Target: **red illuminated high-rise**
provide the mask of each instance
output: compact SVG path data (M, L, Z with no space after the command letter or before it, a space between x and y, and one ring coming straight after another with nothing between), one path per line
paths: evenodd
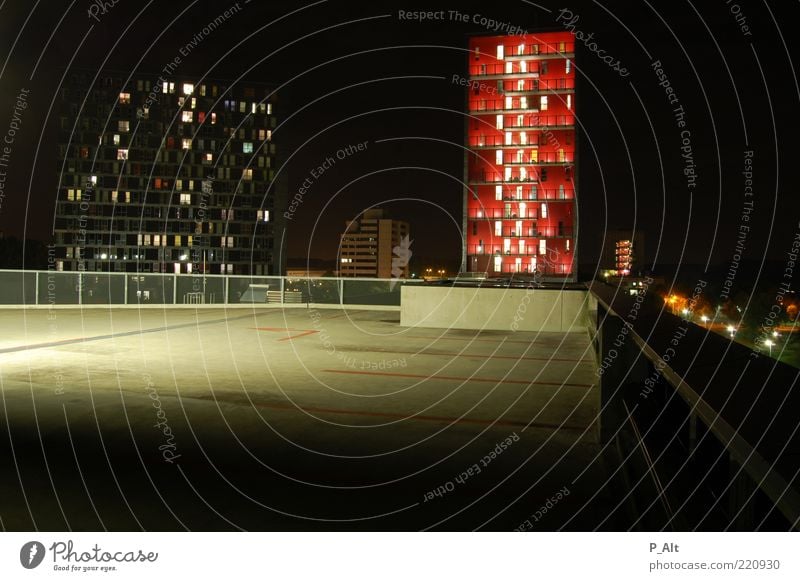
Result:
M575 93L574 40L569 31L511 36L475 36L470 39L467 145L469 151L466 166L465 265L468 272L484 272L489 276L506 276L512 273L532 273L544 280L570 281L575 279L575 242L576 238Z

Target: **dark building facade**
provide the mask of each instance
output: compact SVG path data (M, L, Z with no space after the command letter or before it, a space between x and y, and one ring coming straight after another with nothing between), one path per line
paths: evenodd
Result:
M535 273L546 279L569 281L575 279L576 226L575 93L574 38L568 31L508 36L474 36L469 42L467 146L464 232L466 271L491 276L506 276L512 273Z
M57 266L59 270L270 275L284 272L278 246L284 227L285 190L277 179L276 147L271 138L277 122L269 87L241 81L232 86L223 82L135 75L126 83L119 75L75 73L62 90L59 123L59 175L54 227Z

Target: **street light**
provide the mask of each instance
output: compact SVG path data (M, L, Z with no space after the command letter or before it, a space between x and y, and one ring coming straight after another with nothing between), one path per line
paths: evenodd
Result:
M769 352L770 358L772 355L772 347L774 344L775 343L771 340L768 339L764 341L764 344L769 348Z
M705 324L706 323L707 323L709 319L706 315L702 315L701 318L701 322Z
M728 325L727 330L730 335L731 335L731 339L734 337L736 330L734 326L730 325Z

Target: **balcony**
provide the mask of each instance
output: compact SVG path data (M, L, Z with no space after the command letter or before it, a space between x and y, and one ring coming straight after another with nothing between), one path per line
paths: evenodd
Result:
M526 157L508 153L503 156L503 165L522 166L550 165L565 164L570 164L574 163L574 151L566 151L564 152L540 152L536 155ZM520 146L521 148L527 146Z
M535 43L516 45L505 45L504 50L505 60L511 60L537 59L541 60L557 58L574 58L575 44L572 42L560 42L555 45Z
M535 79L539 77L539 70L538 66L533 67L528 70L521 70L521 65L507 62L504 64L487 64L471 65L469 71L470 78L487 80L494 79L512 78L529 79Z
M469 174L469 184L476 185L492 185L509 184L513 185L532 184L538 184L542 181L547 180L540 180L539 172L534 172L523 177L519 175L514 175L506 177L503 173L497 172L477 172ZM543 163L536 164L526 164L534 166L555 166L559 164Z
M480 209L472 208L468 210L468 220L496 220L500 219L511 220L534 220L538 219L538 211L535 209L527 209L523 212L516 208L512 209L498 208L484 208Z

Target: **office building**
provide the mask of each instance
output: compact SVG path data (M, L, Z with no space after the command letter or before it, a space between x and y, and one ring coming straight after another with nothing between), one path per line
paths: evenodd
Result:
M347 222L347 227L341 238L339 257L339 275L346 277L407 278L410 252L409 226L407 222L391 219L384 210L372 209L364 212L357 218Z

